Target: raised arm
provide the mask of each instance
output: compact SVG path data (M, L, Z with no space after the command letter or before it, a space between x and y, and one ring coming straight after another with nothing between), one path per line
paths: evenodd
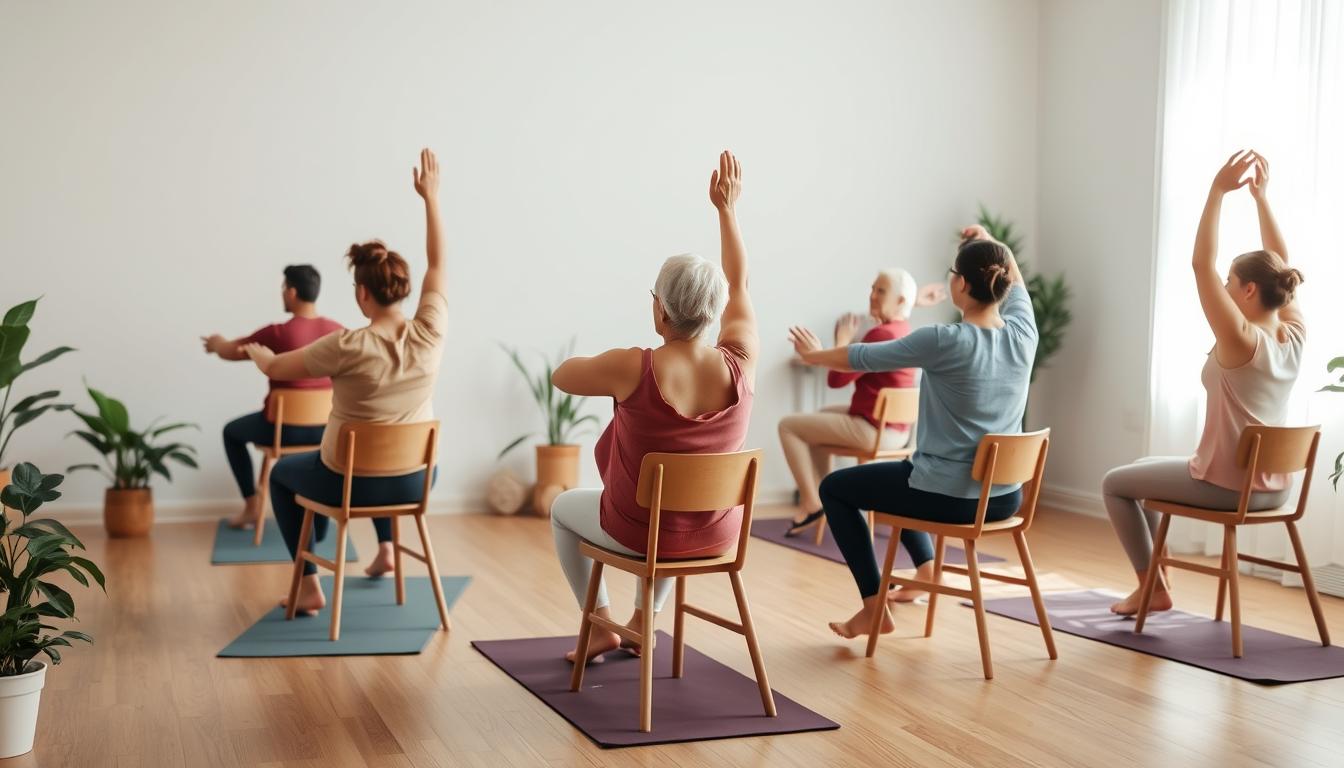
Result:
M721 256L722 268L728 283L728 298L721 320L721 328L718 342L720 346L729 347L738 352L749 370L753 370L759 347L759 339L755 315L748 289L747 257L735 213L735 206L741 192L741 166L731 152L725 150L720 157L720 167L711 174L709 192L710 200L718 212L721 241Z
M1267 197L1267 187L1269 180L1268 160L1257 154L1255 164L1255 174L1250 178L1249 190L1256 202L1260 233L1263 249L1278 254L1286 265L1289 261L1288 249L1269 204ZM1282 322L1304 325L1304 318L1295 298L1279 310L1279 317Z
M992 237L985 227L977 224L969 226L963 229L961 234L963 243L972 240L988 240L999 243L1008 254L1007 261L1008 265L1010 285L1021 284L1026 291L1027 285L1016 260L1015 255L1008 246Z
M1254 352L1256 342L1253 329L1228 292L1224 280L1217 271L1216 262L1218 243L1218 230L1223 197L1228 193L1248 183L1250 179L1244 177L1255 161L1256 155L1250 151L1239 151L1233 155L1219 171L1212 182L1196 235L1192 263L1199 299L1207 321L1216 338L1215 353L1220 364L1229 367L1243 364Z
M413 168L413 176L415 191L424 199L427 231L426 236L427 266L422 285L422 301L424 295L433 292L443 295L445 290L445 279L442 254L443 244L442 225L438 202L439 172L436 155L427 148L421 151L420 168Z
M242 346L243 353L252 360L260 371L270 379L281 381L312 378L313 374L308 369L305 361L303 349L289 351L278 355L268 348L256 343L249 343Z

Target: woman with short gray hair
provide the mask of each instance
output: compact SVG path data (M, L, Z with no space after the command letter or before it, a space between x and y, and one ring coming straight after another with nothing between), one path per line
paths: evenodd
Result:
M664 341L658 348L616 348L595 356L567 359L553 374L552 385L573 395L613 397L614 417L596 445L595 455L604 486L600 489L573 489L558 495L551 507L552 528L560 563L577 601L584 604L592 562L579 553L582 540L621 554L645 556L648 536L648 511L635 501L638 473L644 455L651 452L718 453L739 451L744 443L750 415L759 342L755 316L747 288L747 258L734 211L741 189L741 166L727 150L710 178L709 197L718 213L722 267L693 254L674 256L664 262L653 289L651 307L654 330ZM741 507L709 513L662 512L657 554L664 558L709 557L734 548L741 524ZM644 610L659 611L673 583L665 578L657 583L653 606L645 606L639 597L629 627L640 629ZM589 647L589 659L618 648L621 636L594 626ZM609 603L604 584L598 593L596 613L609 619ZM712 346L704 337L716 319L720 324L720 333Z

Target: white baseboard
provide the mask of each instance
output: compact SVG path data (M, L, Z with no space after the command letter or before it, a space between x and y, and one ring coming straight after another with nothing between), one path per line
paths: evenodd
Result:
M197 522L213 520L237 514L241 502L236 498L189 501L155 501L155 523ZM103 520L103 507L101 503L74 503L54 505L50 515L69 525L101 524ZM487 509L484 499L460 497L430 501L429 515L453 515L479 513Z
M1064 487L1047 485L1042 489L1039 504L1044 507L1094 517L1105 518L1106 514L1101 495L1095 492L1090 492Z

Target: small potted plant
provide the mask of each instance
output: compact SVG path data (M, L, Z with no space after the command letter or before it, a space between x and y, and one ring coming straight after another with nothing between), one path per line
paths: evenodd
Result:
M551 383L553 368L572 354L573 341L558 357L556 363L545 361L541 373L531 372L516 349L504 347L515 367L527 382L534 400L546 420L547 443L536 446L537 483L533 492L533 509L537 514L546 515L549 511L549 502L560 492L574 487L578 484L579 472L580 446L570 442L580 427L598 421L596 416L579 414L585 399L555 389ZM519 437L507 445L499 454L501 458L514 448L533 437L533 432Z
M30 517L44 503L59 499L62 474L44 475L33 464L21 463L14 468L11 481L0 490L0 518L4 535L0 537L0 578L5 594L5 610L0 616L0 759L24 754L32 750L47 662L36 657L44 654L53 665L61 663L60 647L71 647L71 641L93 642L91 636L71 629L56 633L51 619L76 619L73 596L49 579L58 572L63 572L87 588L91 579L105 590L104 575L92 561L73 553L85 547L64 525L54 519Z
M153 502L149 480L155 474L172 481L167 464L173 461L196 469L195 448L179 442L155 443L165 434L195 425L187 423L176 423L163 426L152 424L143 431L132 431L127 409L122 403L88 386L87 391L97 407L96 415L71 409L89 429L72 432L102 455L104 464L88 463L71 466L68 471L91 469L102 473L112 485L105 491L104 520L107 533L114 538L147 536L153 524Z
M58 390L50 390L27 396L10 405L14 382L24 373L47 363L73 349L65 346L55 348L25 363L20 360L20 354L30 335L28 323L34 315L37 299L17 304L9 309L0 321L0 391L4 391L0 398L0 489L9 483L10 475L5 459L6 450L14 433L49 410L69 410L71 405L50 402L61 395Z

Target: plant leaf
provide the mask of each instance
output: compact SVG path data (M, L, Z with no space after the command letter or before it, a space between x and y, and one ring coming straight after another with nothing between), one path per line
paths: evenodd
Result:
M506 454L529 438L533 437L532 432L521 436L511 442L499 452L497 459L503 458Z
M23 326L27 324L34 315L36 306L39 299L34 299L29 301L23 302L9 309L4 316L0 324L6 326Z
M73 347L62 346L53 349L26 363L21 366L19 373L25 372L45 364L69 352L75 351Z
M39 580L36 585L37 590L43 594L48 600L53 609L59 612L57 615L64 618L72 618L74 610L73 598L63 589L52 583Z

